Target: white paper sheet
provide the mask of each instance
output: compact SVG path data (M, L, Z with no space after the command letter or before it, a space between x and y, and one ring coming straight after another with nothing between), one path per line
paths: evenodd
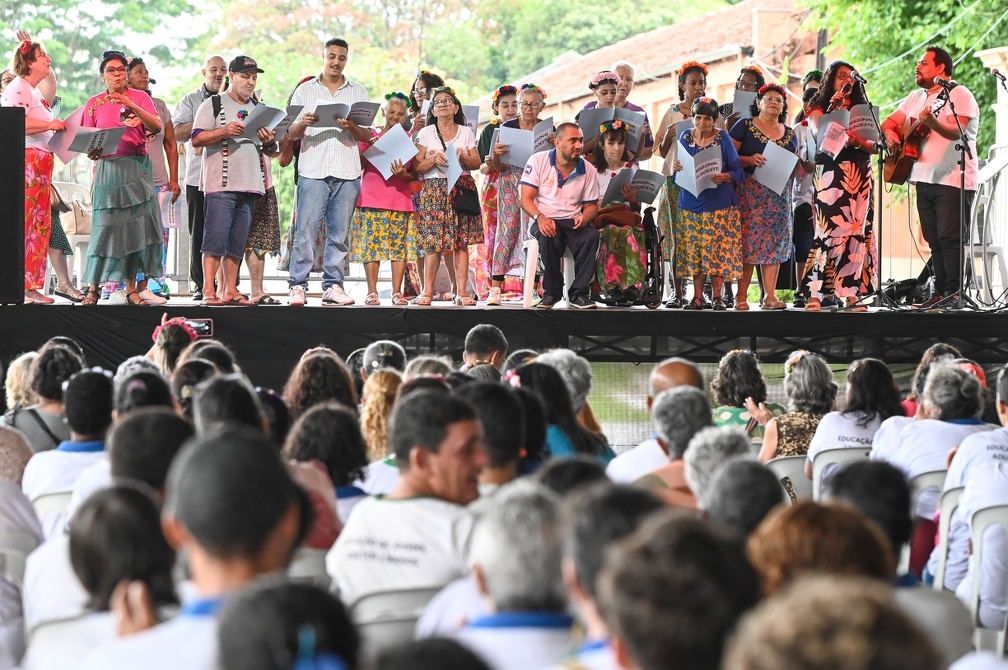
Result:
M348 119L353 121L358 125L364 127L372 125L380 107L378 103L362 101L355 103L351 106L344 103L319 102L313 113L320 118L313 127L318 128L336 128L338 119Z
M598 138L601 124L613 118L613 113L612 109L602 109L601 108L582 109L579 113L578 118L578 124L582 131L584 137L584 141L587 142Z
M859 104L851 108L848 128L853 134L866 141L878 142L880 139L875 119L878 118L879 107L870 107L866 104Z
M751 105L756 101L757 93L752 91L748 91L737 89L736 88L733 101L733 113L740 119L752 117L751 110Z
M79 127L69 147L71 151L88 154L95 149L101 148L103 154L113 153L128 128L125 125L111 128L103 129L84 127Z
M244 132L238 137L249 140L256 139L258 131L263 128L267 128L272 130L275 126L286 118L287 114L285 110L274 108L264 104L259 104L254 107L252 111L243 123L245 127Z
M448 191L451 192L462 173L462 168L458 158L457 151L452 141L446 144L445 154L447 162L446 173Z
M617 175L610 180L601 202L603 206L615 203L626 201L622 194L622 188L631 183L634 171L633 169L626 169L620 171Z
M364 156L381 174L387 180L392 177L391 165L393 161L398 160L405 164L417 155L418 150L412 140L400 124L396 124L388 131L381 135L375 143L365 151Z
M68 115L64 120L66 130L54 133L47 145L53 152L64 164L68 164L79 153L70 150L70 146L74 139L81 122L83 114L83 107L79 107Z
M516 128L501 126L499 136L499 142L508 146L508 151L501 156L503 163L520 169L524 168L533 153L533 131L524 130Z
M846 129L839 123L834 121L829 123L824 126L820 120L820 138L818 142L818 151L817 156L824 155L834 159L846 145L847 139Z
M466 119L466 124L471 130L474 136L478 137L477 132L480 109L478 105L464 105L462 109Z
M685 151L679 152L679 160L684 169L676 173L675 183L695 196L699 196L703 191L716 186L711 177L721 172L721 151L719 146L711 146L701 151L694 156Z
M538 122L533 129L533 153L551 149L553 145L548 141L553 134L553 116Z
M639 169L635 171L630 184L632 189L638 189L637 197L639 202L647 204L653 204L659 193L665 181L665 176L661 173L648 170Z
M782 195L785 188L791 177L798 160L797 155L781 147L776 143L771 141L766 143L763 153L767 161L761 166L756 167L752 176L759 182L766 186L779 195Z

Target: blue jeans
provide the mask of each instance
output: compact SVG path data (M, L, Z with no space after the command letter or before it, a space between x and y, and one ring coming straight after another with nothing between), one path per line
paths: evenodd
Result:
M331 177L316 179L300 177L298 181L296 229L289 269L291 287L297 285L306 286L314 261L314 242L324 221L326 233L326 240L323 259L323 291L334 284L342 285L344 278L343 270L347 260L349 248L349 227L360 190L360 179L344 180Z

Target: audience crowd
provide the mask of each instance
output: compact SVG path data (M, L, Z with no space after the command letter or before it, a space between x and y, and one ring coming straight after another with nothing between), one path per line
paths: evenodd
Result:
M70 338L55 338L10 362L6 382L8 409L0 423L0 668L386 669L439 668L818 669L905 670L1007 668L986 637L1005 627L1008 596L1008 534L1000 525L979 525L982 511L1008 509L1008 429L983 420L987 411L1008 423L1008 366L988 391L985 371L946 345L934 345L915 375L916 402L908 416L887 365L869 357L850 365L843 396L822 357L797 350L784 367L788 411L769 409L758 359L752 352L728 352L709 384L697 364L675 357L653 366L645 393L653 437L616 455L591 408L592 366L570 350L510 351L502 331L484 323L469 331L460 367L447 358L409 355L395 341L376 341L364 349L354 369L324 345L304 352L281 392L254 388L229 348L168 319L157 328L150 351L127 359L115 372L88 367L84 350ZM812 475L823 480L817 496L809 493Z

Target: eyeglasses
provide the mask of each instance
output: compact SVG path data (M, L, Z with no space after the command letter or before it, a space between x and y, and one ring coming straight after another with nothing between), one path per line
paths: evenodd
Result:
M450 99L440 99L433 101L432 106L437 107L449 106L454 104L454 101Z
M534 102L536 103L525 102L521 102L519 106L523 109L536 109L542 106L542 103Z
M429 89L425 88L417 88L412 90L412 92L414 96L415 97L427 95Z
M107 74L125 74L128 70L124 67L117 67L115 68L107 68L103 71Z

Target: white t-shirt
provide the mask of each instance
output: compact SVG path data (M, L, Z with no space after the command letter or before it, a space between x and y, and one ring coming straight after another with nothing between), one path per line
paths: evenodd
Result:
M69 620L50 623L33 632L30 642L21 666L21 670L56 670L76 667L95 647L117 639L117 625L114 615L109 612L88 614Z
M182 614L143 632L124 638L118 638L94 649L82 667L88 670L170 670L217 670L218 664L217 621L214 616Z
M426 126L419 131L414 139L416 145L424 147L426 151L423 158L428 159L439 153L445 153L445 148L438 137L436 123ZM443 137L445 145L452 142L456 150L468 150L476 147L476 139L471 129L464 125L458 125L457 133L452 137ZM439 178L446 178L445 168L435 166L422 175L424 179ZM470 174L469 170L463 168L462 174Z
M14 660L20 657L24 649L24 621L21 595L15 582L0 578L0 649L9 651ZM0 529L20 533L40 543L42 539L42 531L29 501L14 483L0 480ZM0 664L4 660L0 654Z
M960 444L969 435L994 429L992 425L976 420L964 420L944 421L933 419L926 419L905 423L899 431L884 430L892 419L904 419L904 417L894 417L887 420L876 434L870 459L888 462L903 471L909 479L926 472L947 469L948 453ZM932 519L939 499L938 489L922 492L918 499L915 515L927 519Z
M840 448L871 448L876 433L883 422L875 416L865 426L861 426L858 421L864 417L860 415L845 414L835 411L828 413L822 418L810 443L807 454L807 459L809 463L813 462L816 455L825 450ZM826 484L837 469L836 464L828 467L823 471L822 483Z
M981 625L990 628L1001 628L1008 612L1008 535L1005 528L995 525L988 528L983 537L984 551L980 568L979 599L979 618ZM1008 462L986 462L972 466L966 476L965 488L960 498L959 506L971 537L973 529L971 518L976 511L988 507L1008 504ZM969 558L967 572L956 589L956 596L969 607L977 568L976 546Z
M656 438L652 437L633 448L623 452L610 461L605 470L608 478L615 483L633 483L638 479L668 464L670 460L665 450L658 442Z
M488 607L474 577L469 575L447 585L430 600L417 622L415 630L415 639L453 635L457 633L470 622L489 614Z
M959 152L955 147L958 140L950 140L932 131L921 141L919 158L913 165L909 179L911 183L928 183L959 187ZM973 158L967 157L965 184L967 190L977 190L978 167L975 141L978 130L979 108L974 96L965 86L960 85L952 89L949 97L958 115L970 119L964 128ZM917 119L926 106L933 110L942 103L936 102L940 94L944 100L944 91L930 92L920 88L907 96L897 109L910 119ZM951 105L945 103L935 115L944 125L953 125Z
M353 483L370 495L386 495L392 492L398 484L400 477L400 471L393 457L389 457L371 463L367 466L364 480Z
M70 558L69 537L64 534L59 534L41 545L28 556L22 593L26 630L30 632L37 626L47 622L79 616L86 611L88 595L73 569Z
M526 670L546 667L560 662L574 651L576 646L572 630L573 620L567 615L548 613L516 613L505 612L486 616L474 621L455 636L458 641L476 653L494 670Z
M41 121L51 121L56 118L51 111L48 103L43 95L37 88L30 85L26 80L19 76L14 78L8 85L0 98L0 105L10 107L18 106L26 108L26 119ZM45 131L37 134L26 135L25 142L26 148L33 148L51 152L46 145L54 135L54 131Z
M585 642L570 658L564 660L564 663L553 666L546 670L570 670L574 669L593 670L622 670L611 647L605 640Z
M345 604L351 605L363 595L384 591L417 588L440 587L468 573L467 554L474 519L465 507L434 498L390 499L383 497L372 497L358 503L336 542L326 557L326 569Z
M29 461L25 468L22 483L22 490L31 501L42 495L72 491L74 483L80 474L90 466L106 457L104 450L90 451L67 451L65 447L69 443L63 443L58 449L36 453Z
M1008 659L1001 658L996 654L992 652L974 652L967 655L949 667L949 670L1008 670Z
M87 500L92 494L101 489L106 488L112 485L112 479L109 461L106 454L106 458L101 459L84 469L74 482L70 503L66 512L66 518L70 519L83 502Z
M225 141L219 140L203 148L202 177L200 187L207 194L225 192L253 193L261 195L265 193L264 169L262 164L260 139L227 138L226 174L228 182L224 185L224 172L225 160L224 149ZM252 101L240 102L223 92L220 96L221 112L215 117L213 113L213 97L206 99L197 110L193 123L193 131L211 131L221 128L234 121L242 121L251 114L255 106Z

